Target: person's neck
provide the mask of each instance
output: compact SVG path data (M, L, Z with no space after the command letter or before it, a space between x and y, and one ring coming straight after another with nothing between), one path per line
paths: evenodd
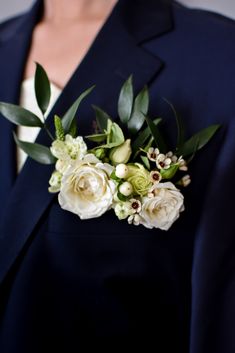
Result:
M42 20L44 22L50 21L56 24L66 22L75 22L79 20L91 19L95 18L99 19L108 16L115 4L116 4L117 0L56 0L44 0L44 12Z

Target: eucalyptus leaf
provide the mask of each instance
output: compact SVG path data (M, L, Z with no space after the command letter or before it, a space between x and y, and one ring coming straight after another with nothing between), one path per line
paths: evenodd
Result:
M50 100L51 95L51 91L49 79L46 72L42 66L38 63L36 63L36 69L34 81L34 86L37 103L43 115L45 115L44 114L48 108Z
M93 85L93 86L89 88L80 95L75 101L65 114L62 119L62 124L66 134L67 133L68 133L72 125L75 118L76 113L79 106L83 99L94 89L95 85Z
M44 125L40 118L38 117L33 113L26 109L19 106L13 104L0 102L0 113L7 119L13 123L17 125L21 125L31 127L41 127L41 129Z
M178 156L182 155L183 156L188 156L195 153L195 145L197 145L197 150L199 150L207 144L215 134L220 127L220 125L212 125L208 127L204 129L203 129L194 135L188 140L186 141L180 149L176 151Z
M44 146L36 143L32 143L24 141L19 140L16 135L14 132L14 139L17 145L30 157L36 161L43 164L54 164L56 161L55 157L52 154L49 147Z
M131 115L133 103L133 99L134 97L133 92L132 75L131 75L124 84L120 92L118 103L118 112L120 119L123 124L126 124L129 120Z
M97 123L99 128L102 132L107 129L108 121L108 120L112 121L111 117L104 111L100 108L98 106L92 105L93 108L95 112L96 118Z
M163 138L158 128L151 119L147 116L145 116L146 121L153 137L157 147L158 147L161 153L166 153L167 151L167 149Z
M137 133L141 128L143 125L145 120L145 116L148 112L149 102L149 95L147 86L145 86L137 96L135 99L132 113L129 121L128 122L128 127L129 131L133 134Z

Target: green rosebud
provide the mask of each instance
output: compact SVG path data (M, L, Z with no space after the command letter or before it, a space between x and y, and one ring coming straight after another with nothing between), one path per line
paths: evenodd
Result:
M99 148L95 150L95 155L98 159L102 160L104 159L106 155L105 153L105 149L103 148Z
M144 167L144 166L139 163L135 163L134 165L128 165L128 174L126 180L131 183L135 194L142 196L146 195L147 194L149 189L152 185L150 174Z
M132 152L131 145L131 140L129 139L127 139L124 143L119 146L112 148L109 157L110 159L114 166L122 163L127 163L130 157Z

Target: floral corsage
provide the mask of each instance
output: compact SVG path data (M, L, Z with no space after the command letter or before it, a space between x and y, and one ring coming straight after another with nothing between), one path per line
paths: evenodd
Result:
M219 128L219 125L213 125L203 129L185 142L183 132L182 123L171 104L169 104L176 118L178 135L177 144L174 151L169 151L159 128L162 118L151 119L148 115L149 101L148 90L146 86L134 97L132 79L130 76L121 89L118 101L118 109L119 122L115 121L99 107L93 106L96 117L96 130L94 134L85 137L77 135L77 125L76 112L83 99L93 90L94 86L83 92L69 109L63 117L54 116L55 131L54 135L49 131L45 119L43 121L33 113L19 106L1 102L0 111L5 118L18 125L44 128L53 142L50 147L19 140L14 133L16 144L36 161L45 164L55 164L55 168L51 176L48 189L50 193L58 193L58 201L62 209L75 213L83 220L102 216L106 212L112 208L119 220L127 220L128 224L142 225L148 228L158 228L167 231L179 217L184 208L184 198L182 189L190 184L191 180L188 171L188 166L197 151L207 144ZM37 103L44 116L50 101L50 84L47 74L41 65L37 64L34 80ZM86 143L85 139L91 141L90 149Z

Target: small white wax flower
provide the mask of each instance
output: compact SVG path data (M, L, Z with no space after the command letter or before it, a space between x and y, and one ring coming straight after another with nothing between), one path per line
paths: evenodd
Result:
M139 225L140 223L141 218L140 218L139 214L134 214L128 217L128 223L130 224Z
M182 157L181 155L178 160L179 166L179 170L183 171L187 171L188 169L186 162Z
M150 174L151 181L154 183L158 183L160 182L162 178L161 174L157 171L151 171Z
M128 173L128 166L126 164L120 163L122 164L119 164L116 166L115 175L119 178L123 179L127 177Z
M186 175L183 177L182 176L181 182L183 187L187 187L191 182L190 174L189 176L188 174Z
M147 155L148 159L155 162L156 161L157 157L160 153L159 149L157 148L150 147L148 150Z
M126 197L131 195L133 191L133 187L132 187L131 183L127 182L124 182L124 183L120 185L119 190L122 195L126 196Z
M139 200L135 199L130 199L130 203L132 214L135 213L139 213L141 210L141 202Z
M171 163L171 161L172 163L171 158L170 158L163 154L159 154L156 160L156 164L159 170L160 169L166 169L170 168Z

